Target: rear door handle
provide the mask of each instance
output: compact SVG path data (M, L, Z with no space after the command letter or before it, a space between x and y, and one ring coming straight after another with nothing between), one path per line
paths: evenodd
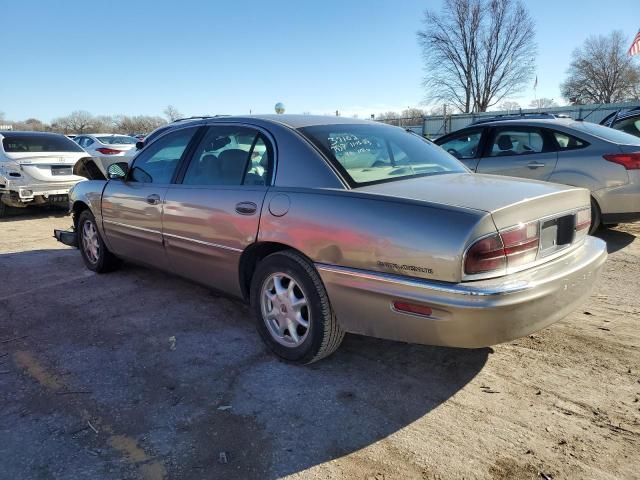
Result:
M157 194L152 194L146 197L147 204L156 205L160 203L160 196Z
M541 163L533 161L533 162L528 163L528 167L533 169L541 167L543 167L546 165L543 163Z
M257 212L257 206L255 203L251 202L241 202L236 204L235 208L236 212L242 215L251 215Z

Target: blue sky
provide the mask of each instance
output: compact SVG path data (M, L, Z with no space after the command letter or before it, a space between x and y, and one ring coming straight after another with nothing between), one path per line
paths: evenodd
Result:
M331 113L337 109L345 115L362 115L423 105L421 53L416 40L425 8L440 8L441 0L343 0L291 1L287 0L149 1L111 2L6 0L2 6L2 48L0 68L0 110L10 119L39 118L46 121L79 109L98 114L160 114L167 104L175 105L184 115L215 114L271 113L277 100L284 103L288 113ZM636 0L538 0L526 2L537 24L538 59L538 96L560 99L559 87L573 50L591 34L604 34L619 28L631 39L640 27L640 2ZM534 97L532 88L514 99L524 106Z

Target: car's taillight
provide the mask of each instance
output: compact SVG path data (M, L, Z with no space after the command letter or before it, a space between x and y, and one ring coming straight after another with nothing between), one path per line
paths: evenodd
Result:
M480 239L469 248L466 254L464 268L466 274L477 274L506 268L506 257L502 240L499 233L491 236Z
M592 209L589 208L578 211L575 217L575 231L576 239L586 236L588 234L591 224L591 210Z
M500 232L504 246L505 253L507 258L507 267L513 267L528 263L534 261L536 258L539 246L539 225L538 221L520 225L514 228Z
M630 170L640 169L640 152L635 152L631 153L627 153L609 154L603 155L603 158L607 160L621 165L625 167L625 169Z
M481 239L474 243L467 251L464 263L464 270L466 274L474 274L485 273L525 264L534 261L537 255L539 244L539 222L530 222Z
M106 155L115 155L121 153L121 151L119 150L109 148L101 147L102 148L97 148L96 151Z

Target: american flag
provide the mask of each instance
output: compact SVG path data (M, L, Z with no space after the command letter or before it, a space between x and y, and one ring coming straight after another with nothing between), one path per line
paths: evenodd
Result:
M628 51L628 56L632 56L640 54L640 30L639 30L634 39Z

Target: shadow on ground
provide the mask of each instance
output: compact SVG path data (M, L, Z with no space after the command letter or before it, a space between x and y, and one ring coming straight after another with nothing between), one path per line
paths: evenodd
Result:
M603 240L607 243L607 249L608 253L613 253L622 249L632 243L637 237L629 233L611 228L600 228L594 235Z
M0 298L0 342L0 356L5 355L0 378L0 438L0 465L7 478L136 478L153 461L160 461L165 472L153 478L276 478L301 471L366 447L408 426L443 403L473 379L486 362L491 349L463 350L404 344L350 335L333 356L310 366L294 366L276 359L261 343L247 308L239 302L218 296L201 287L155 271L129 265L112 274L98 275L85 271L78 253L73 250L44 250L0 255L4 275L20 274L34 281ZM129 438L143 454L115 448ZM98 425L99 434L86 426L90 418ZM26 368L23 358L33 358L37 365ZM44 279L35 272L50 272Z
M61 218L68 215L68 207L66 206L50 205L52 206L39 206L20 208L12 207L8 207L5 216L0 217L0 223L7 222L20 221L30 219L53 218Z

